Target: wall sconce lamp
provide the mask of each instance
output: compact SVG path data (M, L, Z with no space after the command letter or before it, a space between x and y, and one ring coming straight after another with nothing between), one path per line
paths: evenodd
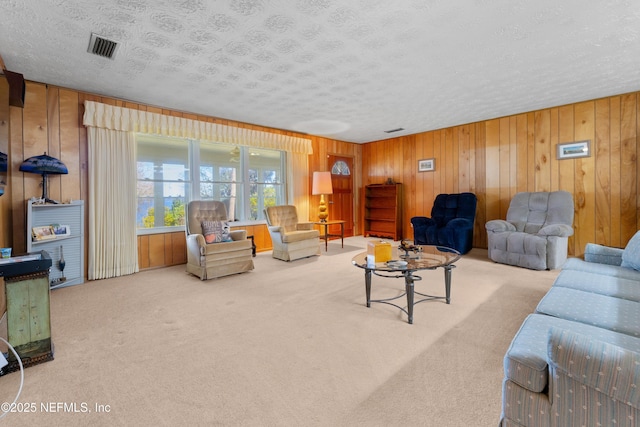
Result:
M47 175L52 174L68 174L68 169L61 161L53 157L48 156L45 151L44 155L34 156L27 159L21 164L19 170L25 172L41 174L43 180L42 184L43 188L42 193L42 200L46 203L52 203L57 204L58 202L48 198L47 189Z
M312 195L321 195L318 216L321 222L326 222L328 217L327 208L324 198L325 194L333 194L331 178L331 172L325 171L327 172L314 172L313 176Z

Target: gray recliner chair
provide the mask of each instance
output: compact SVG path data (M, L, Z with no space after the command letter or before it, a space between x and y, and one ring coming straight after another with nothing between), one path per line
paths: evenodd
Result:
M506 220L491 220L486 223L486 228L488 235L488 254L490 259L497 262L537 270L551 270L560 268L567 259L568 245L568 237L573 235L574 202L571 194L565 191L556 191L552 192L525 192L517 193L510 202Z

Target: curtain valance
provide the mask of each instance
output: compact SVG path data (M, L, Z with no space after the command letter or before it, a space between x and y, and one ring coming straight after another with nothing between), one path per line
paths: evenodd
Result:
M113 130L144 133L229 143L239 145L288 151L293 153L308 154L313 154L311 140L297 137L195 120L114 106L92 101L84 101L85 109L83 124L87 126Z

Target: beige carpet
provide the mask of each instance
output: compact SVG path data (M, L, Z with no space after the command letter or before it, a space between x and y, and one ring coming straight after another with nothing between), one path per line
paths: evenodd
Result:
M366 247L367 238L346 238L344 250L336 240L320 256L288 263L272 259L269 253L259 253L252 272L204 282L185 273L182 265L52 291L52 330L56 360L25 369L25 383L20 402L34 404L35 413L11 413L0 422L12 426L88 425L109 426L205 425L236 426L495 426L499 420L503 354L523 318L531 312L554 280L558 272L539 272L496 264L488 260L485 250L475 249L458 262L453 272L452 304L432 300L415 306L413 326L408 324L404 312L383 303L365 307L364 271L351 265L351 258ZM383 298L399 294L403 280L374 277L372 298ZM444 293L443 271L426 271L416 288L427 293ZM19 385L18 372L0 378L0 401L12 400ZM42 403L59 412L43 412ZM95 411L98 404L106 411Z

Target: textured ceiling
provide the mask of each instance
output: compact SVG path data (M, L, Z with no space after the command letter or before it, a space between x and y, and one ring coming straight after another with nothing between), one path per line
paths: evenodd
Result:
M367 142L617 94L640 90L640 1L525 0L225 0L0 0L0 54L9 70L22 73L26 79L167 108L318 135L351 142ZM92 32L120 43L113 60L102 58L86 52ZM406 129L389 135L383 131L398 128Z

